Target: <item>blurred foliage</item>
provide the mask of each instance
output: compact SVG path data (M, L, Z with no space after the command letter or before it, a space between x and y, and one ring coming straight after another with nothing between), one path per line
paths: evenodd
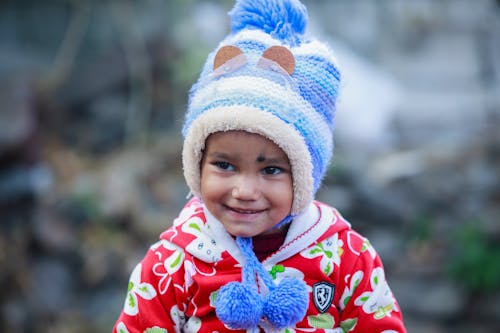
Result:
M482 222L478 220L469 222L460 227L453 235L454 256L450 260L448 271L451 278L459 284L464 286L470 292L486 293L494 291L500 290L500 243L489 237L482 226Z
M415 218L415 222L411 224L412 226L408 236L411 242L418 243L423 243L431 241L434 233L431 227L435 224L435 220L430 214L422 213Z

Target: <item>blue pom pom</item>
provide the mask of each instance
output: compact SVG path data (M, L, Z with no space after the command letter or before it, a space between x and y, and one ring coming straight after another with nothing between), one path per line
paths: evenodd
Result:
M215 304L216 310L216 314L221 321L230 328L237 329L248 329L256 326L260 321L262 317L262 312L263 306L261 298L258 293L254 290L245 286L238 282L231 282L221 288L220 289Z
M304 318L307 311L309 300L309 296L305 282L292 278L284 278L275 289L270 292L265 301L263 310L264 315L273 326L277 328L282 328L291 327Z
M261 30L280 40L286 41L292 45L298 44L300 38L304 33L306 28L308 17L306 7L298 0L238 0L229 14L231 19L231 31L235 33L248 28Z

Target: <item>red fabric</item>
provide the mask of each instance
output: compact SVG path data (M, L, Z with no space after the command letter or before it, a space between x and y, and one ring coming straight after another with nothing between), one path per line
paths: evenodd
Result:
M260 235L253 238L253 248L256 255L260 262L262 261L272 254L277 251L284 242L286 237L286 230L282 231L284 232L280 232L271 234Z
M213 240L207 237L203 230L207 228L205 217L200 203L193 199L183 211L172 227L162 234L160 242L152 246L132 274L124 308L115 325L113 332L125 333L174 332L243 332L226 328L216 317L213 303L219 288L231 281L241 281L241 264ZM351 229L348 223L334 209L319 203L315 204L323 210L328 210L331 217L330 226L316 241L291 257L272 266L270 273L276 283L286 275L302 278L311 289L309 306L305 318L295 326L295 332L343 332L359 332L382 333L406 332L399 307L386 283L381 260L366 239ZM318 285L334 286L332 300L322 312L317 303L325 293L316 291Z

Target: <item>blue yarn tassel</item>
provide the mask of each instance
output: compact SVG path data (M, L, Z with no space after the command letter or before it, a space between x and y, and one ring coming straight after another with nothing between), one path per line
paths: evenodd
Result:
M242 271L242 282L231 282L221 288L215 302L216 314L222 322L231 328L238 329L248 329L257 326L263 315L263 301L258 292L255 283L256 266L260 264L253 251L251 238L247 238L237 237L236 240L238 245L246 257L246 262Z
M277 287L268 273L256 257L252 247L252 238L237 237L236 241L246 259L242 274L242 282L231 282L221 288L215 303L217 317L228 326L237 329L248 329L257 326L261 319L266 318L275 328L284 328L292 326L304 318L307 310L309 299L308 291L304 282L293 278L284 278ZM255 281L256 274L260 277L269 290L269 293L264 300L258 293Z
M256 291L241 283L237 282L231 282L220 289L215 303L216 309L216 314L221 321L229 327L235 329L248 329L257 326L261 319L263 314L263 303L261 297Z
M291 46L299 43L301 37L305 31L308 19L307 9L300 1L296 0L237 0L235 5L229 14L231 19L231 32L236 33L244 29L258 29L263 31L278 39L288 42Z
M263 311L264 315L273 326L277 328L284 328L292 326L304 318L307 310L309 299L308 291L304 282L293 278L284 278L276 288L269 293L264 302L264 306Z

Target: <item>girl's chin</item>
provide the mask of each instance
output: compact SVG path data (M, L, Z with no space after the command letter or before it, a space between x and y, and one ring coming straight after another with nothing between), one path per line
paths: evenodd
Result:
M230 235L234 236L232 237L238 237L249 238L259 235L253 232L237 231L228 231Z

